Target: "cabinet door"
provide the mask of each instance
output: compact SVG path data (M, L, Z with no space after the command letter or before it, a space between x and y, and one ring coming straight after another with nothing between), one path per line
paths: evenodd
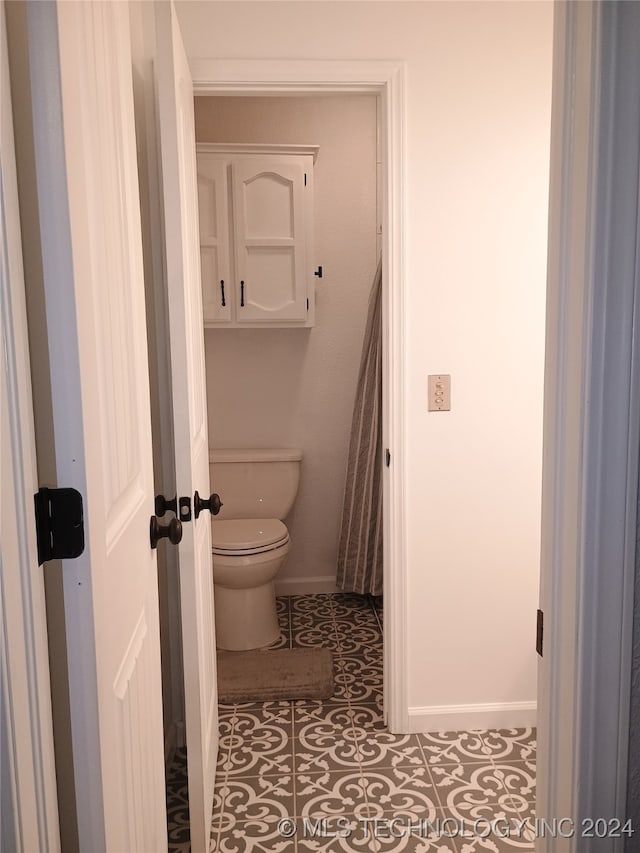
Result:
M229 242L227 162L200 154L197 160L200 248L204 322L232 321L232 304Z
M305 168L303 163L278 163L275 158L237 160L232 164L236 261L235 297L236 301L236 317L239 323L279 321L305 321L307 311L307 292L305 246Z

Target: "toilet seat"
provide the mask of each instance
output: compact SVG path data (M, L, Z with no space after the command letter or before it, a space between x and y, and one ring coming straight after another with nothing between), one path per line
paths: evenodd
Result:
M287 527L279 519L229 519L227 520L212 520L212 553L227 556L243 556L266 553L282 546L290 541Z

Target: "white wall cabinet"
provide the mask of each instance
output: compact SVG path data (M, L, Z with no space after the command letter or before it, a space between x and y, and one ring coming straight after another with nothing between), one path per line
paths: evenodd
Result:
M313 259L313 166L318 150L317 146L229 145L201 143L197 147L197 163L204 326L249 327L310 327L314 323L315 284Z

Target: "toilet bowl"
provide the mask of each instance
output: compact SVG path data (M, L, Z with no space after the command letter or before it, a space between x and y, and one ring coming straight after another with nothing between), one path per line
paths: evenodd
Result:
M212 525L215 618L218 647L229 650L245 650L269 645L279 638L280 633L275 604L274 579L284 564L289 551L289 536L286 526L278 520L271 519L213 520Z
M290 511L298 488L301 451L297 450L224 450L211 452L211 482L222 499L223 509L212 522L212 560L217 648L240 651L267 646L279 639L280 633L276 610L274 580L284 564L290 549L289 532L282 520Z

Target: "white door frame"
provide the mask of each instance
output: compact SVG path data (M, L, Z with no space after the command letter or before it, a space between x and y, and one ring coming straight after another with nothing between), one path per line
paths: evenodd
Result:
M639 236L640 110L636 97L640 66L636 40L640 31L640 10L636 4L600 3L558 3L555 9L547 331L544 431L541 602L545 617L544 655L539 664L538 818L569 817L576 821L575 837L538 839L540 853L621 851L625 838L582 838L580 820L626 816L627 759L640 438L640 360L637 343L640 332L640 266L637 250Z
M190 60L195 95L250 95L259 96L364 93L382 95L381 126L383 189L383 446L391 451L391 465L383 468L384 595L385 605L384 638L384 692L385 716L392 732L408 732L407 581L406 571L404 362L404 204L404 63L395 61L225 60L202 58Z

